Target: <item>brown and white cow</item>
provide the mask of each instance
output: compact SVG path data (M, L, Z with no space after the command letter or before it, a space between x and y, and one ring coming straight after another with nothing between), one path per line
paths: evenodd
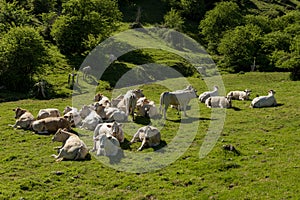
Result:
M86 159L86 158L89 153L88 149L84 142L76 135L67 131L60 129L58 129L58 130L55 134L52 139L52 141L62 142L64 144L58 150L58 155L53 154L52 156L57 160L55 161L70 160L82 160Z
M62 117L51 117L47 118L34 121L32 124L32 129L37 133L53 133L57 131L58 129L62 128L62 129L66 128L67 130L71 130L71 126L70 122L66 119Z
M15 116L16 122L12 127L16 128L29 129L30 129L32 122L35 120L34 117L28 110L18 107L15 109L12 110L15 111Z
M50 117L60 117L60 111L58 109L54 108L45 108L47 109L43 109L39 110L37 118L38 120L41 119L47 118Z

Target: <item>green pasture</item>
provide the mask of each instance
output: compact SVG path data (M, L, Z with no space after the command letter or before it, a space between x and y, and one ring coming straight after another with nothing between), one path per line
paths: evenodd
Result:
M130 164L131 155L143 157L147 153L155 153L155 149L150 148L136 153L140 143L135 144L130 147L124 146L124 158L113 164L107 164L108 158L104 157L98 158L92 155L91 160L83 161L68 161L56 162L50 155L57 153L53 148L61 144L51 142L52 135L38 135L30 131L18 130L7 125L15 123L13 108L20 107L27 109L36 116L40 108L54 107L63 111L64 107L72 104L72 97L47 100L37 100L27 99L0 103L0 167L0 199L158 199L298 199L300 192L299 186L300 168L299 156L300 152L300 110L299 82L290 81L287 73L266 73L253 72L242 74L226 74L222 76L226 92L233 90L243 90L247 88L252 90L251 99L258 95L266 95L268 90L275 89L278 107L255 109L249 107L251 101L233 101L233 108L227 109L225 123L217 142L208 155L200 159L198 154L205 139L210 123L216 119L212 119L210 109L199 103L197 99L192 100L188 112L189 117L182 117L173 109L169 109L167 114L168 120L153 120L152 123L162 127L161 131L162 139L166 146L171 145L182 122L186 128L184 133L188 136L195 130L195 135L186 151L173 162L154 171L142 173L134 173L122 170L115 170L125 163ZM154 100L158 107L159 101L159 94L167 89L161 85L154 83L140 86L148 98ZM199 94L208 89L201 77L188 77L187 81L196 88ZM224 151L221 146L230 144L240 151L240 155ZM134 133L128 124L124 123L126 141L129 141ZM156 163L151 162L145 157L145 161L137 164L143 167L152 167L147 165ZM93 133L76 128L83 138ZM137 118L136 127L142 126L146 119ZM167 154L162 151L159 155L161 160L168 160ZM115 95L111 90L101 91L109 96ZM199 108L198 114L192 111ZM91 149L91 140L88 144Z

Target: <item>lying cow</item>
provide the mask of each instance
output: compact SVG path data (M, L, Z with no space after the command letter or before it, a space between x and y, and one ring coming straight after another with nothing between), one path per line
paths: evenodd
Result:
M77 127L75 126L81 125L82 120L80 116L78 111L75 109L71 110L69 112L65 113L63 117L69 121L72 127Z
M230 91L227 95L227 97L231 96L231 99L234 100L249 100L249 95L250 97L251 90L245 89L247 90L241 91Z
M32 124L32 129L37 133L53 133L57 131L58 129L62 128L62 129L66 128L67 130L71 130L71 126L70 122L66 119L62 117L51 117L47 118L34 121Z
M97 103L95 105L97 114L105 121L108 122L115 121L120 122L127 121L127 117L124 111L121 111L120 109L113 107L108 107L104 105Z
M205 105L209 108L231 108L232 106L231 96L227 97L219 96L212 96L214 97L210 97L205 101Z
M95 145L93 151L96 151L96 155L99 156L116 156L118 153L120 149L120 144L118 140L114 137L112 136L108 136L105 134L101 134L96 137L94 137L94 143Z
M54 108L46 108L48 109L43 109L39 110L37 118L38 120L41 119L47 118L50 117L60 117L60 111L58 109Z
M94 101L99 103L100 104L105 105L107 107L111 105L110 102L109 98L100 93L99 93L95 95L94 100Z
M273 106L277 106L277 104L276 100L274 96L275 95L275 91L273 90L269 90L268 92L268 96L260 96L253 99L251 103L250 107L254 108L269 107Z
M117 96L116 98L112 98L111 101L111 106L113 107L117 107L120 102L124 97L124 95L120 94L122 95ZM125 108L124 109L125 111Z
M162 108L164 104L163 115L165 120L166 118L166 113L169 106L170 105L175 105L183 109L184 113L184 116L188 116L186 114L186 108L191 99L196 98L197 98L196 90L195 89L191 87L189 90L183 90L171 92L165 92L160 95L160 109L159 107L160 112L162 112Z
M52 141L62 142L64 144L58 150L58 155L53 154L52 156L57 160L55 161L70 160L82 160L86 159L86 158L89 153L88 149L84 142L76 135L67 131L60 129L58 129L54 136L53 135Z
M30 129L31 125L34 120L34 117L28 110L18 107L15 109L12 110L15 111L15 115L16 123L11 127L15 128Z
M205 102L209 97L218 96L218 86L214 86L214 89L212 91L208 91L204 92L203 93L199 95L199 100L201 103L205 103Z
M143 148L148 147L152 147L157 146L160 144L161 140L161 136L160 131L156 128L148 125L140 128L138 130L135 134L130 142L130 144L132 144L138 141L141 141L142 143L140 147L139 146L138 151L141 151Z
M153 118L158 115L158 111L156 106L155 105L154 101L151 101L146 98L146 97L142 97L138 99L137 102L136 109L137 107L137 115L139 115L145 117Z
M98 135L105 134L109 137L109 136L113 136L118 139L119 142L123 143L124 141L124 133L122 129L122 124L115 122L111 122L109 123L104 123L98 124L94 131L94 138L98 136Z

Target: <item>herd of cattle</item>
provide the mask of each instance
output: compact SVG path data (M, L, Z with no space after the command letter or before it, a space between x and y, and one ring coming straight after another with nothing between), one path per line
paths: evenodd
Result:
M218 89L216 85L212 91L204 92L198 96L196 90L190 85L183 89L170 92L163 92L160 96L160 105L158 110L153 100L152 101L146 98L140 89L129 90L125 95L121 95L113 99L111 99L101 94L96 95L92 104L83 106L80 110L76 108L68 106L64 109L62 117L59 110L54 108L41 109L36 118L27 110L18 107L14 109L15 113L16 123L12 126L15 128L30 129L37 133L55 133L52 139L54 141L62 142L62 146L57 148L59 155L51 155L58 161L65 160L81 160L86 158L89 153L88 147L72 129L72 127L78 127L93 131L93 147L91 151L96 153L97 156L116 156L121 149L120 144L124 143L124 133L122 127L122 123L127 121L130 114L133 121L136 115L151 118L161 118L161 113L165 120L167 111L170 106L176 108L178 111L183 110L186 117L186 107L191 100L198 97L200 102L205 104L208 108L228 108L232 107L232 100L249 100L251 91L247 89L244 91L231 91L225 96L219 96ZM159 145L161 141L161 135L159 130L155 127L149 125L141 127L137 130L129 144L139 141L143 144L137 149L140 151L146 147L153 147ZM277 104L274 95L276 91L270 90L267 96L259 96L253 99L250 106L254 108L276 106Z

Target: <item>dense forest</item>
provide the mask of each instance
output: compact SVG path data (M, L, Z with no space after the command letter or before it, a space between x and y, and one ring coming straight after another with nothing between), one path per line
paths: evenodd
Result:
M139 27L156 26L171 28L186 34L193 38L203 45L212 57L219 68L230 73L249 72L255 61L257 71L290 71L292 80L300 80L300 54L299 50L300 36L300 3L296 0L233 0L229 1L211 0L118 0L22 0L18 1L12 0L0 0L0 86L11 91L20 91L25 92L30 91L34 84L50 71L57 68L62 69L67 73L78 68L88 53L102 41L116 33L131 28Z

